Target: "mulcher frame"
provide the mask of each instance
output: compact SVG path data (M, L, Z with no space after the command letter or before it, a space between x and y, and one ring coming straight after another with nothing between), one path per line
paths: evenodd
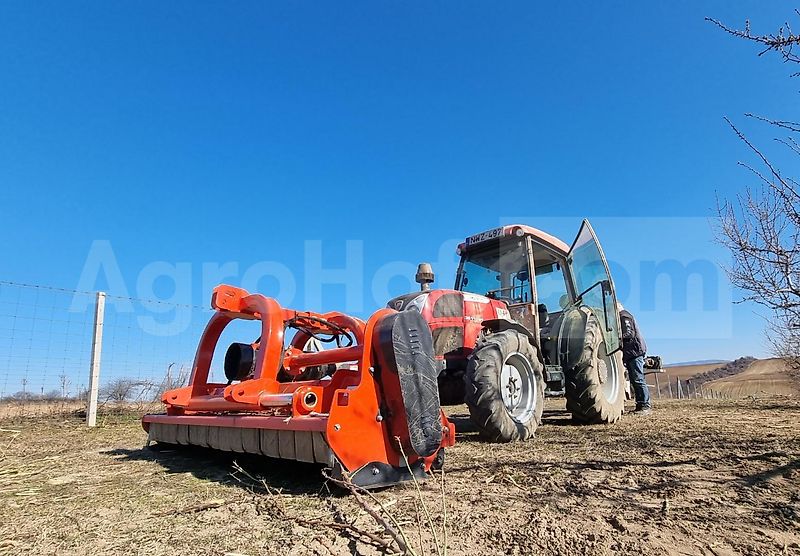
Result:
M144 429L157 440L185 444L200 444L232 451L257 452L267 455L328 464L335 469L362 478L359 482L367 484L402 480L408 472L398 444L407 440L391 437L382 412L384 392L375 375L376 328L387 316L397 313L391 309L380 309L365 322L338 312L318 313L281 308L276 300L223 284L215 289L211 299L214 313L201 337L188 385L165 392L162 398L167 414L146 414L142 420ZM261 320L261 331L252 378L231 384L208 383L212 357L221 333L235 319ZM303 322L304 327L325 334L334 332L323 323L329 322L350 332L355 340L352 345L311 353L301 351L309 336L298 331L287 350L284 344L285 322ZM305 367L337 364L331 376L318 380L278 381L280 369L296 378ZM417 471L429 470L439 452L424 457L405 450L409 465ZM454 444L455 428L441 412L442 438L440 449ZM219 433L221 429L229 438L216 444L208 439Z

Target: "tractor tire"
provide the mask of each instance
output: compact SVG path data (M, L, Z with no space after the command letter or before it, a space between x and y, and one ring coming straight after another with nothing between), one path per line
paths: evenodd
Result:
M515 330L507 330L482 336L468 362L465 374L465 402L469 409L471 419L483 436L493 442L523 441L532 438L541 420L544 402L545 384L543 378L543 366L539 359L536 347L531 344L527 336Z
M582 354L577 364L570 369L565 369L565 384L566 408L572 415L573 421L579 424L610 424L619 420L624 410L626 374L620 351L607 355L601 325L597 318L591 312L586 320Z

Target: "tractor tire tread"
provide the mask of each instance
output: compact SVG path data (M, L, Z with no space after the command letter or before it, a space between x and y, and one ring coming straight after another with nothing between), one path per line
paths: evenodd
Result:
M465 402L469 408L471 419L484 437L493 442L523 441L532 438L541 420L545 385L542 372L543 368L538 358L536 347L531 344L526 336L513 329L484 335L480 338L468 362L465 374ZM506 410L499 387L499 380L502 365L507 355L517 352L524 355L530 362L538 388L534 414L528 422L523 424L513 420Z
M620 367L617 371L617 376L620 381L616 399L611 403L605 398L595 364L597 360L597 353L603 339L599 321L590 312L586 321L584 344L582 356L577 365L566 373L567 377L565 384L566 408L572 415L573 421L580 424L610 424L618 421L621 417L624 406L624 385L620 383L624 378L624 370ZM615 363L621 367L621 362L618 354L614 354Z

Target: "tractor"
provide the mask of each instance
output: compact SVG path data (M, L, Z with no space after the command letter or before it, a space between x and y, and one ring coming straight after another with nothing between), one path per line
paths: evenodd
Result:
M541 420L545 396L565 396L567 409L576 423L613 423L621 417L629 386L620 351L620 323L614 286L603 251L589 222L585 219L571 247L549 234L526 225L507 225L470 236L456 248L460 259L453 289L430 289L435 277L429 263L420 264L415 278L422 289L390 300L387 306L398 311L418 311L430 326L438 375L439 394L441 405L467 404L472 422L485 437L498 443L531 439Z
M628 383L620 354L620 325L613 283L602 250L589 223L585 220L571 248L551 235L524 225L504 226L471 236L457 248L461 258L453 289L430 289L435 277L429 264L420 265L416 278L422 289L396 298L364 320L338 312L319 313L282 307L277 300L230 285L218 285L210 298L214 312L201 337L187 385L163 393L164 413L143 415L142 421L149 443L198 446L320 464L330 469L332 474L364 488L377 488L424 477L428 471L444 464L444 450L455 443L456 429L440 406L466 403L478 431L494 442L530 440L541 420L545 395L564 395L573 419L581 423L613 423L621 417ZM225 383L214 380L212 365L223 330L236 319L260 322L260 335L254 342L229 344L224 359Z

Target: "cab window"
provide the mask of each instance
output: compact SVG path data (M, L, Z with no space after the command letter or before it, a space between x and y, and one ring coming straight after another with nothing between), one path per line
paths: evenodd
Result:
M512 243L504 242L492 248L472 251L465 254L456 285L456 289L502 300L510 304L527 303L531 302L531 287L527 261L527 254L524 241L520 240Z
M535 277L538 303L546 306L549 313L561 312L560 299L567 294L566 283L563 270L559 263L554 262L546 265L537 266L535 270Z

